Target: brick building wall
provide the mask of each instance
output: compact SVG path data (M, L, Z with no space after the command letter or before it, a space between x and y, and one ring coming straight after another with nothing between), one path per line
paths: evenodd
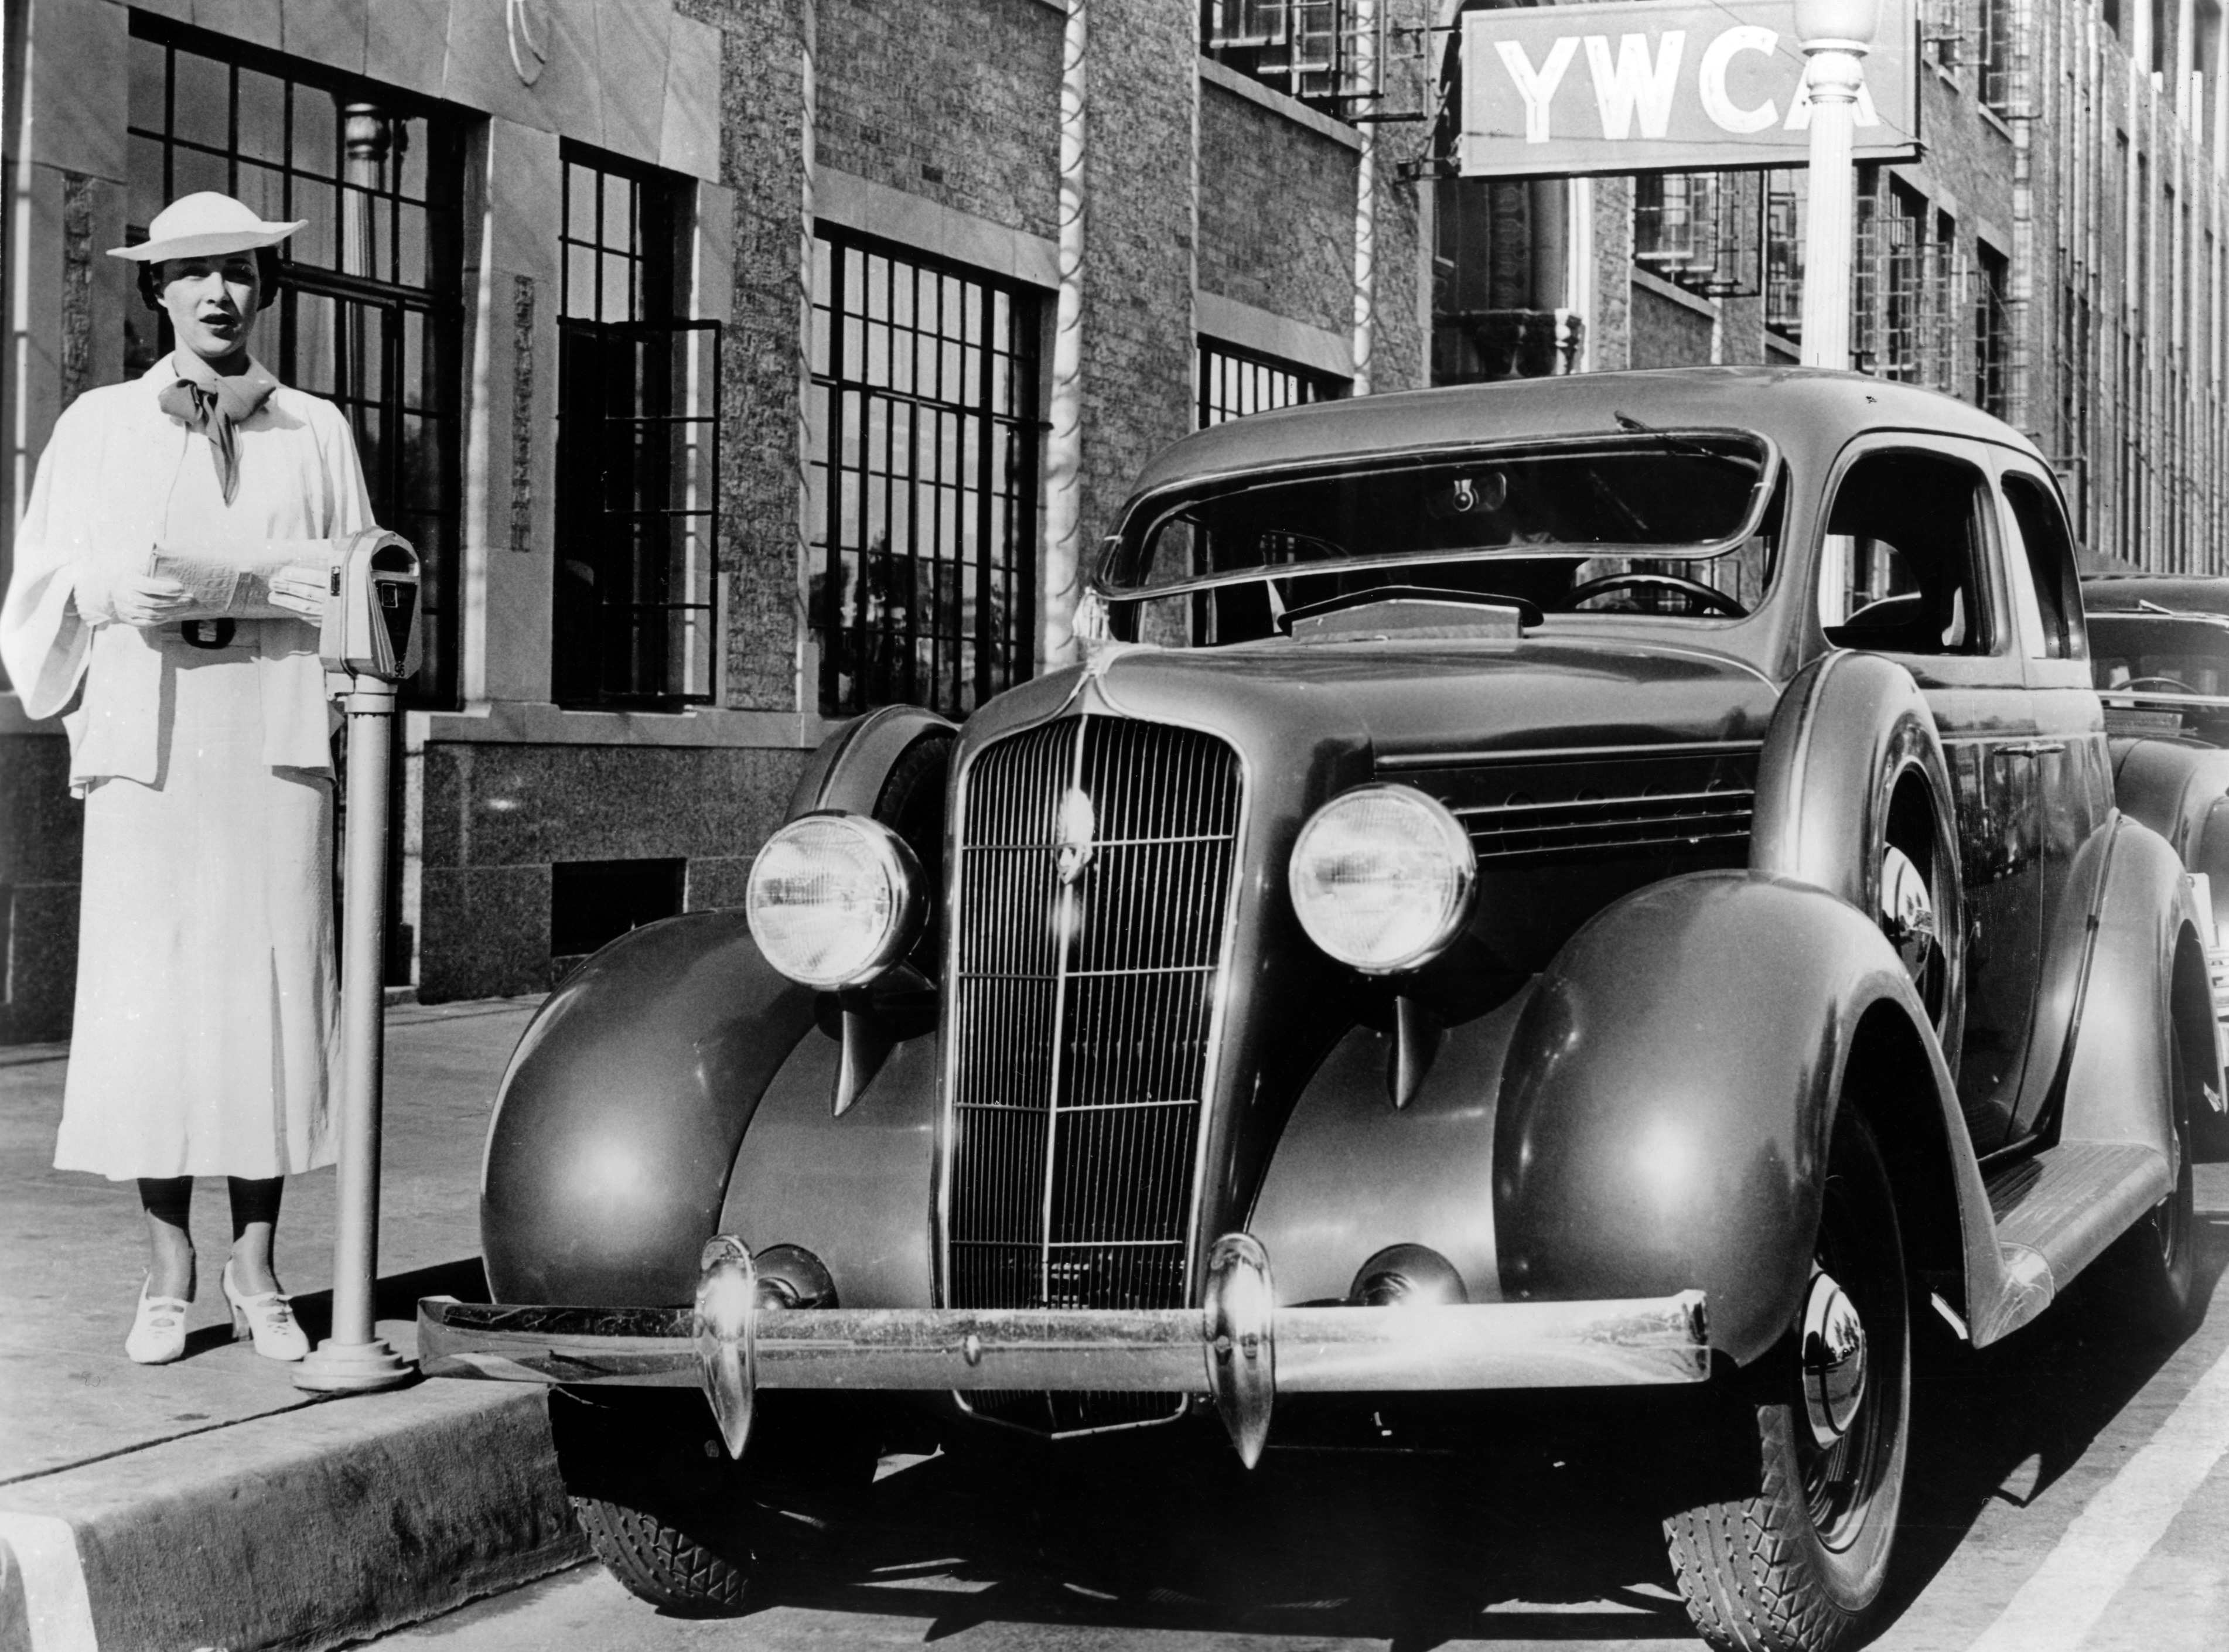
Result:
M1356 187L1356 155L1352 149L1214 83L1200 86L1200 284L1204 289L1340 332L1352 325L1353 278L1352 224Z

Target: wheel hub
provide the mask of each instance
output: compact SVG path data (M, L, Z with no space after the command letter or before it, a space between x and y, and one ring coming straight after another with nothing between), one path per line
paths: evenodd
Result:
M1864 1397L1866 1377L1866 1340L1863 1325L1855 1306L1831 1276L1821 1270L1814 1274L1803 1315L1801 1352L1802 1381L1807 1418L1815 1441L1821 1450L1833 1446L1847 1430Z
M1881 928L1899 955L1913 984L1922 984L1938 944L1937 921L1931 893L1919 869L1902 850L1891 845L1885 851L1881 869L1879 902Z

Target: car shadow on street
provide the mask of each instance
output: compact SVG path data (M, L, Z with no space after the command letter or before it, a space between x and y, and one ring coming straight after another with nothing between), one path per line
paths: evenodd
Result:
M1896 1567L1883 1623L1906 1610L1955 1553L1992 1501L2025 1507L2066 1472L2187 1340L2138 1324L2113 1297L2108 1270L2086 1271L2039 1320L1987 1349L1974 1351L1956 1343L1931 1317L1915 1343L1915 1416ZM2209 1303L2229 1261L2229 1212L2202 1212L2198 1218L2194 1288L2197 1301Z
M931 1641L986 1624L1363 1638L1417 1652L1456 1641L1689 1641L1659 1526L1662 1505L1616 1430L1544 1427L1545 1415L1521 1405L1499 1408L1481 1447L1449 1454L1272 1449L1256 1471L1243 1471L1212 1421L1102 1440L943 1454L878 1482L861 1515L783 1569L771 1601L825 1610L920 1617ZM2002 1344L1976 1353L1956 1343L1930 1315L1917 1340L1914 1429L1898 1564L1880 1624L1892 1623L1956 1551L1992 1500L2026 1504L2067 1470L2181 1345L2132 1327L2093 1282ZM2207 1301L2229 1263L2229 1213L2200 1216L2196 1285Z
M1673 1587L1656 1512L1624 1496L1615 1465L1550 1456L1557 1449L1530 1427L1513 1430L1509 1449L1453 1456L1275 1449L1249 1475L1211 1420L1141 1437L941 1456L878 1483L865 1514L810 1564L787 1572L777 1592L783 1604L926 1618L930 1641L986 1623L1366 1638L1418 1652L1455 1640L1686 1640L1692 1634Z

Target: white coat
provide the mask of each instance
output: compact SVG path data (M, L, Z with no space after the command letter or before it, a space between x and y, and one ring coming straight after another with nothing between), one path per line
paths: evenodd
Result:
M327 539L371 526L372 514L347 420L331 402L282 386L236 428L240 481L232 504L224 503L206 439L159 410L156 397L177 375L167 358L140 380L87 392L57 421L16 542L16 568L0 616L0 652L29 717L61 716L71 745L70 784L87 801L76 1011L56 1166L120 1178L226 1173L255 1178L304 1171L334 1157L326 1083L337 1026L331 933L331 711L313 627L292 617L238 619L229 647L194 648L175 624L142 629L106 617L110 582L145 569L155 546L267 563L276 543Z

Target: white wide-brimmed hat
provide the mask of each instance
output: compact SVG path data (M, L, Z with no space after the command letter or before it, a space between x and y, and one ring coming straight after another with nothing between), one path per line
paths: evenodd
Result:
M301 228L309 222L263 222L243 202L216 191L202 191L183 196L157 215L148 228L148 240L133 246L109 249L110 255L141 262L183 258L209 257L274 246Z

